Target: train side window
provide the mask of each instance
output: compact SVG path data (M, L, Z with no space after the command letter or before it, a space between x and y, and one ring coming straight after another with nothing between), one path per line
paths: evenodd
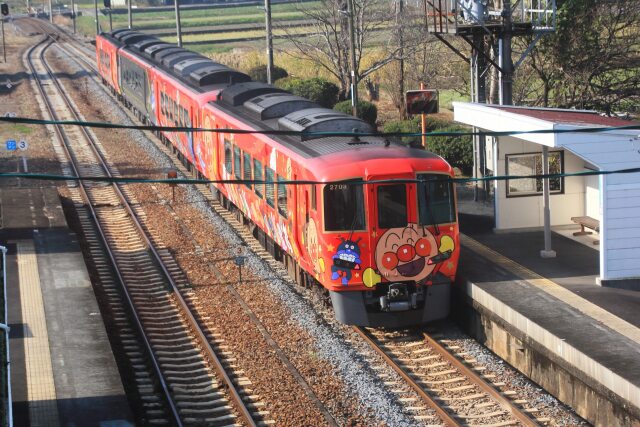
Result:
M238 146L234 146L234 172L236 179L240 180L242 175L241 162L242 161L241 156L240 149Z
M311 206L312 210L316 211L317 209L317 193L316 184L312 184L311 187Z
M274 207L274 177L275 175L274 170L268 167L265 167L265 193L267 204L272 207Z
M165 115L166 112L165 107L165 96L164 92L161 92L160 98L160 102L161 110L162 115Z
M250 155L246 152L243 152L243 163L244 161L243 167L244 165L243 172L243 178L245 181L249 181L252 179L251 172L252 172L251 159ZM245 186L251 189L253 185L249 182L245 182Z
M282 183L287 180L279 175L277 176L278 186L277 190L278 196L278 210L281 215L286 219L288 215L287 196L287 191L286 184Z
M323 190L324 200L324 212L325 230L330 232L334 231L365 230L365 217L363 184L356 184L352 181L343 181L325 185Z
M382 229L405 227L407 224L407 205L406 184L394 184L392 185L382 185L378 187L377 192L378 227Z
M232 152L231 143L225 139L224 143L225 151L225 169L228 174L232 174Z
M262 164L259 160L255 159L253 161L253 170L254 180L259 181L263 181L264 177L263 176L263 169ZM261 198L263 197L263 192L264 184L257 184L257 182L254 186L254 190L257 195Z

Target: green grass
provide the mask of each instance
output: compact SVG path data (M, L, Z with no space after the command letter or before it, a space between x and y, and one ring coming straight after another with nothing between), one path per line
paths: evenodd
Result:
M454 90L447 89L449 90L439 90L439 103L441 107L449 110L453 110L452 102L456 101L465 102L469 102L470 100L468 97L461 95Z
M224 16L203 16L202 14L197 16L181 16L181 25L186 28L190 27L209 26L228 25L251 24L264 24L264 14ZM147 14L133 14L134 27L138 29L155 29L170 28L175 26L175 17L172 15L166 15L161 18L153 19L145 19ZM282 12L272 14L272 18L275 25L282 22L305 19L303 15L297 12ZM125 15L112 15L114 27L119 27L127 25L129 18Z
M33 131L34 130L30 127L22 124L14 124L13 131L17 133L19 133L23 135L28 135L32 133Z
M183 34L183 43L209 41L221 41L231 39L264 37L265 33L264 30L250 30L252 31L231 32L212 34ZM290 33L304 33L312 30L312 27L301 27L297 28L291 29ZM161 37L161 40L171 43L175 42L175 35L170 35L172 36ZM275 29L273 32L274 36L285 34L284 31Z

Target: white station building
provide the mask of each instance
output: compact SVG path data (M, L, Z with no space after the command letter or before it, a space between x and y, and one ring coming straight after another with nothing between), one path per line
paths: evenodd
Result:
M549 180L549 210L550 226L575 225L578 219L598 226L600 261L598 283L615 286L622 283L636 289L640 281L640 172L568 177ZM568 132L564 133L521 134L486 138L486 166L494 176L525 175L542 174L543 152L547 151L550 173L573 173L589 171L616 171L640 167L640 130L615 130L593 133ZM590 127L620 127L640 124L617 118L604 117L590 111L504 106L454 102L454 117L456 121L486 131L574 130ZM543 179L493 180L495 231L502 231L545 227Z

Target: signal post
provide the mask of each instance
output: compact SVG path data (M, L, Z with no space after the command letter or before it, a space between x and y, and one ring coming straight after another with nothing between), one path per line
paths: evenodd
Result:
M4 24L5 16L9 16L9 9L8 4L4 3L3 2L0 6L0 11L2 16L0 17L1 23L2 40L3 52L3 62L7 63L6 58L6 46L5 41Z

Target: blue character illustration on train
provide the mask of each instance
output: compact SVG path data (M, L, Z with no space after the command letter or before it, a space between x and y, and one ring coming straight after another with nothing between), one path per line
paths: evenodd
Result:
M331 279L334 280L341 278L342 285L346 286L352 277L352 270L359 270L361 267L361 261L360 257L361 253L358 243L360 239L359 237L357 241L348 240L343 239L332 258L333 262L331 269L332 274Z

